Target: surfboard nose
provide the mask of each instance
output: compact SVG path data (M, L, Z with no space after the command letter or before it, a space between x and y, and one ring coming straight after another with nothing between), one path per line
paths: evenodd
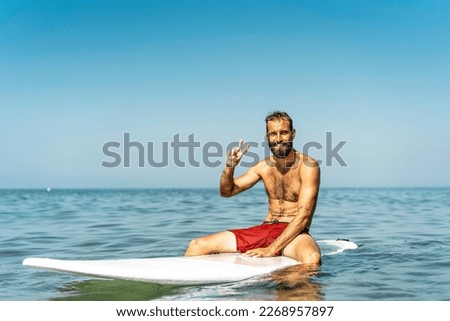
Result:
M42 263L47 261L50 259L44 258L27 258L23 260L22 264L23 266L32 267L38 267L42 265Z

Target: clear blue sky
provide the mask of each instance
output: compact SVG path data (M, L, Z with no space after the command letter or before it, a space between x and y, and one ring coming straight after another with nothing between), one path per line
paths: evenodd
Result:
M43 187L202 187L217 186L222 167L176 167L169 149L170 163L166 168L138 167L137 150L132 150L131 167L104 168L101 161L112 161L102 153L102 146L109 141L123 142L123 133L129 133L132 141L155 142L156 159L160 157L162 141L172 141L177 132L185 142L192 133L202 146L212 140L224 145L239 139L263 142L265 114L274 109L286 110L292 115L298 134L294 146L301 150L305 143L315 141L325 146L326 132L333 132L333 146L340 141L348 141L339 153L349 166L342 167L335 160L332 166L322 166L322 186L450 186L450 1L118 1L35 1L5 0L0 2L0 188ZM311 156L325 160L325 150L310 149ZM199 147L194 155L201 162L202 151ZM188 161L184 150L180 157Z

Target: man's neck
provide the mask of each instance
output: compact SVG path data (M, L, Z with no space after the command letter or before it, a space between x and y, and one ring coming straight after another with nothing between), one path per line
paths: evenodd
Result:
M273 157L275 161L275 165L279 170L283 172L287 170L292 167L295 164L296 160L296 155L297 153L295 149L292 149L292 150L286 157L282 158L278 158L274 156Z

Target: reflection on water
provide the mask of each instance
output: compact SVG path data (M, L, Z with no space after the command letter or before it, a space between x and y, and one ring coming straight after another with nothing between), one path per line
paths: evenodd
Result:
M221 301L234 300L259 301L314 301L323 300L325 296L322 290L322 285L315 279L320 272L320 266L311 266L297 265L262 276L249 279L239 282L201 286L191 287L187 287L172 295L167 295L157 300L181 301L204 300L217 300Z
M325 299L321 284L317 282L314 278L316 276L320 273L320 266L316 265L297 265L278 271L272 272L269 278L271 281L275 283L276 295L273 299L283 301L317 301Z
M73 282L65 285L59 289L61 296L51 299L54 301L128 301L151 300L156 299L164 295L170 295L183 287L175 285L165 285L150 283L121 280L92 279L78 282Z

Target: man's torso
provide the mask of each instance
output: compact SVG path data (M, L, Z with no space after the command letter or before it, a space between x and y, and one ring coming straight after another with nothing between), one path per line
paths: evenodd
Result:
M265 187L266 192L268 196L268 212L265 221L270 221L289 222L297 215L299 207L299 201L301 186L301 167L305 166L302 161L309 156L296 152L296 158L294 163L284 168L276 167L272 158L268 158L259 164L258 172L261 177Z

